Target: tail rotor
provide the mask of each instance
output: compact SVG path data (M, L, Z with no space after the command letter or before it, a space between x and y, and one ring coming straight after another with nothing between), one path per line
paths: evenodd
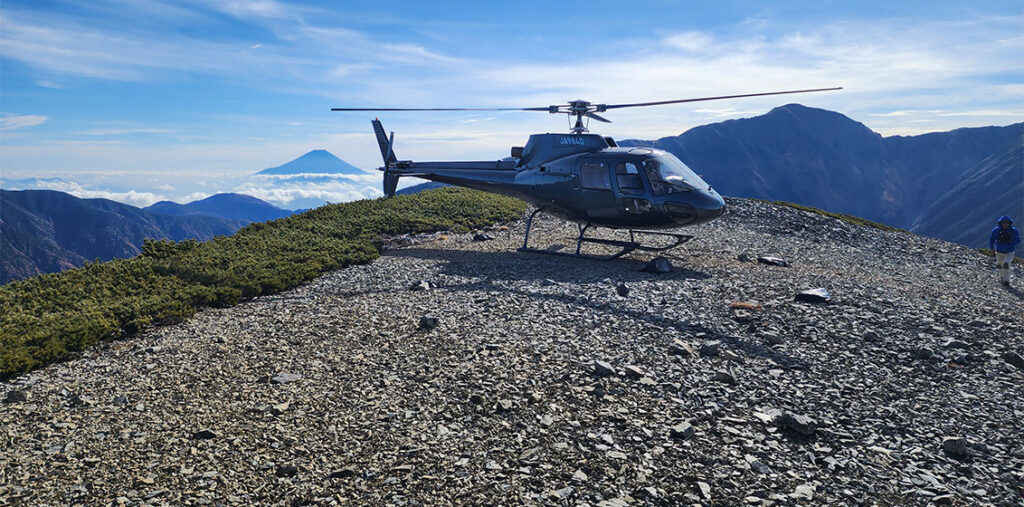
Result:
M388 197L393 197L396 191L398 182L400 175L393 170L397 163L397 159L394 153L393 147L394 139L394 132L391 132L389 139L379 119L373 119L372 123L381 153L384 164L382 169L384 173L383 184L383 192Z

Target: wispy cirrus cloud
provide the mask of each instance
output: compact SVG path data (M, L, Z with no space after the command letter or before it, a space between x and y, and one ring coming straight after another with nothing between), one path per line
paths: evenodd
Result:
M714 39L711 34L697 31L687 31L667 36L662 39L662 42L669 47L689 51L698 51L707 49L713 47Z
M303 64L304 58L300 55L291 56L272 53L252 54L251 41L201 39L179 34L159 34L143 30L133 31L83 24L76 19L57 16L48 17L19 11L4 13L0 18L0 41L4 48L3 57L19 61L29 66L59 75L118 81L135 82L153 81L167 76L166 71L175 71L193 74L237 74L268 65L285 67Z
M26 115L6 113L0 113L0 130L14 130L32 127L41 125L47 121L49 117L42 115Z
M175 129L160 128L144 127L139 127L135 128L119 128L97 129L73 132L77 135L92 136L110 136L136 134L162 134L179 132Z

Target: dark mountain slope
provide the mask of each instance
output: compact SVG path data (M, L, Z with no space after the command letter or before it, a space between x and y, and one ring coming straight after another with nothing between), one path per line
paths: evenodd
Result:
M286 210L251 196L234 193L221 193L183 205L169 201L162 201L142 209L149 212L176 216L209 216L238 221L245 223L259 222L281 218L291 215L292 211Z
M967 177L935 201L933 205L922 213L911 229L915 233L928 236L945 235L944 239L979 248L988 248L988 236L998 217L1008 214L1020 223L1024 223L1024 134L1006 144L995 154L982 161L967 171Z
M896 185L896 176L887 161L881 137L863 125L835 112L790 104L753 118L734 120L694 128L679 136L664 138L647 144L674 153L723 194L789 201L879 220L901 205L895 198L884 212L877 205ZM640 144L624 140L623 145Z
M218 235L230 235L243 225L239 222L204 216L180 217L150 213L139 208L104 199L80 199L62 192L43 190L10 191L0 190L0 244L3 260L0 264L0 284L38 274L57 271L81 265L87 260L131 257L138 254L145 238L161 238L179 240L192 238L206 240Z
M962 128L947 132L940 132L908 137L899 136L888 137L883 140L889 160L898 171L902 191L903 212L898 221L905 226L920 221L924 212L935 204L938 199L948 193L953 186L967 178L977 170L981 161L1002 151L1010 142L1018 141L1024 131L1024 124L1017 124L1005 127ZM1024 169L1018 166L1023 176Z

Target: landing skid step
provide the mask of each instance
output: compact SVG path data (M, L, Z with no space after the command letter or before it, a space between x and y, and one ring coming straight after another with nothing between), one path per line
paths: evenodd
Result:
M658 231L630 230L630 241L585 237L585 232L593 225L589 223L583 226L579 226L579 233L575 253L564 252L555 250L545 250L528 247L528 243L533 217L544 209L540 208L534 211L528 219L522 247L517 251L595 260L613 260L637 250L652 252L660 252L675 248L691 240L694 236L675 233ZM609 255L597 255L581 253L581 247L584 242L620 247L620 251ZM635 240L637 234L655 235L673 238L673 242L666 246L649 246Z

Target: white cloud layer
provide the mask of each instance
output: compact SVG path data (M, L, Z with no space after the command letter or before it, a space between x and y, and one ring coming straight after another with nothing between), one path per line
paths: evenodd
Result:
M296 182L300 183L310 180L316 181L329 180L345 180L364 183L379 181L382 177L380 174L348 174L326 173L297 173L293 174L256 174L252 178L258 180L273 180L281 183Z
M1 179L0 185L9 190L53 190L67 193L80 198L103 198L139 207L144 207L166 200L184 204L209 197L217 193L232 192L253 196L285 209L316 207L330 202L334 203L380 197L384 194L379 188L379 178L374 178L372 182L354 180L349 182L338 179L326 181L309 181L300 179L289 181L283 181L272 178L252 178L248 181L238 183L233 187L221 187L212 191L197 191L176 195L165 193L176 189L166 185L158 185L164 192L140 190L113 190L100 186L55 178L29 178L19 180Z
M235 192L244 194L259 198L277 206L287 209L318 206L329 202L334 203L380 197L384 195L382 191L373 187L358 188L346 185L309 185L301 187L276 187L242 186L235 188ZM316 200L315 204L309 203Z
M75 182L52 179L36 179L28 184L11 186L10 190L53 190L67 193L79 198L87 199L98 198L111 200L139 207L144 207L166 199L162 196L151 192L141 192L133 190L122 192L117 192L103 189L87 188Z

